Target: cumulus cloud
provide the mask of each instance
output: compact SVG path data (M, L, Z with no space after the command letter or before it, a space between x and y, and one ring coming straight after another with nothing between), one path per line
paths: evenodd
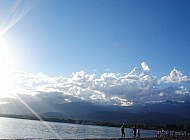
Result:
M144 71L150 71L150 69L146 62L142 62L141 64L141 68L142 67Z
M162 92L158 95L162 97L166 95L164 94L166 93Z
M179 88L179 89L174 92L177 94L189 94L189 92L186 87L182 86L180 87Z
M113 97L109 98L115 102L113 105L127 106L129 106L133 105L133 102L130 102L126 99L115 96L116 97Z
M185 75L183 75L180 71L175 68L170 72L171 73L167 76L163 76L161 79L161 82L168 83L178 83L189 82L189 78Z
M177 87L168 87L161 89L159 84L159 80L151 74L151 70L147 63L141 63L141 68L135 68L130 72L126 74L114 73L110 73L106 72L98 76L95 73L89 74L84 71L81 71L72 73L71 77L51 77L47 75L40 73L31 73L21 72L17 74L17 85L21 90L17 91L20 93L23 92L23 95L27 93L42 99L46 101L50 101L56 103L74 102L81 101L87 101L100 104L108 105L112 105L127 106L141 103L159 101L171 99L179 100L183 100L189 98L189 92L186 86L181 86L179 81L183 82L188 80L187 76L185 76L179 71L175 69L171 72L169 76L163 77L161 79L163 83L174 81L180 85Z

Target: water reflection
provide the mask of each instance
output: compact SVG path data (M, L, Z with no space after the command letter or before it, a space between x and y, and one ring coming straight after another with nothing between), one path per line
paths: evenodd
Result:
M63 123L47 122L49 127L53 130L56 134L53 133L39 121L31 120L16 119L8 118L1 118L0 116L0 138L5 139L18 139L29 138L48 139L52 139L56 138L57 135L59 135L61 139L70 139L91 138L118 138L121 136L120 132L120 128L109 127L105 127L88 125L71 124ZM141 130L141 136L144 137L155 136L155 131L147 130ZM132 129L125 129L126 133L126 137L132 137Z

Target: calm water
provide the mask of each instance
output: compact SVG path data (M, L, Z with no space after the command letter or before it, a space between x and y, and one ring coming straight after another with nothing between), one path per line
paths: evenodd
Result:
M28 138L45 139L50 139L57 138L61 139L90 138L119 138L120 136L120 128L108 127L104 127L88 125L70 124L65 123L47 122L43 122L32 120L17 119L0 117L0 138L3 139L9 139L7 138L16 139ZM155 131L153 130L141 130L141 136L144 137L150 137L155 136ZM128 137L132 137L132 129L125 129L127 138Z

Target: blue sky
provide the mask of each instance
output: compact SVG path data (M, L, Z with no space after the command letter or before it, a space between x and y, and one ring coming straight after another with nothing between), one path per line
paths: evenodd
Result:
M19 71L30 73L41 73L53 77L65 77L72 79L77 72L85 72L82 74L95 74L99 79L105 73L113 73L112 78L115 76L119 79L116 75L120 73L123 77L127 75L132 71L138 72L133 68L137 67L144 71L148 72L148 76L153 76L160 85L164 83L166 88L170 84L183 84L184 87L189 87L190 67L189 59L190 61L190 35L189 37L190 29L190 11L189 7L190 3L188 0L178 1L180 0L98 0L94 1L90 0L61 0L17 1L7 0L0 2L0 15L1 19L0 24L1 38L9 43L8 47L14 56L14 63ZM169 76L172 69L176 75L169 79L165 77L165 82L162 82L164 76ZM116 96L128 100L127 96ZM183 85L177 85L178 88ZM149 67L148 71L145 67ZM178 79L175 81L175 76Z

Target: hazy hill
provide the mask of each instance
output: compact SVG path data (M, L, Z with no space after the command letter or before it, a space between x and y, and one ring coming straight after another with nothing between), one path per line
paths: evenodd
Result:
M26 106L17 100L13 100L6 104L0 105L0 114L14 114L18 115L25 114L31 114L29 108L36 112L44 117L61 117L74 118L90 120L103 121L125 122L128 123L157 123L155 124L164 123L190 123L190 117L189 119L190 113L189 109L190 107L190 102L181 103L177 102L169 101L163 102L161 103L147 104L140 106L131 106L127 107L113 106L105 106L97 105L87 102L75 102L60 104L46 102L42 102L38 101L28 102Z
M170 123L171 124L180 123L184 123L184 124L188 122L188 120L187 119L174 114L167 114L155 112L145 113L132 113L126 112L104 111L100 111L102 112L98 112L92 113L82 117L82 119L90 120L103 121L107 122L107 121L123 123L124 122L128 124L164 124Z

